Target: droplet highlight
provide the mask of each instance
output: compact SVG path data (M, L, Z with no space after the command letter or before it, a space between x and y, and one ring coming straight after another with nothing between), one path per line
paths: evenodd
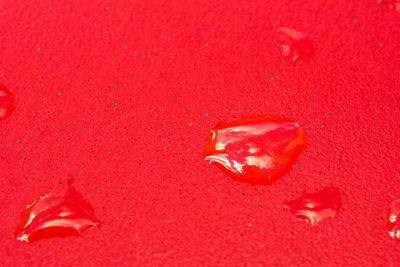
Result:
M0 86L0 121L5 119L9 117L15 108L15 101L14 96L5 86L1 85Z
M400 199L395 199L391 204L389 210L386 215L386 223L389 235L393 238L398 239L400 239L400 220L399 216L400 214Z
M387 6L389 8L398 12L400 12L400 0L377 0L377 3L380 4Z
M67 187L62 190L55 190L34 200L32 204L27 206L25 210L22 212L21 221L17 227L15 233L16 238L21 241L29 242L33 242L44 239L59 237L77 236L90 227L96 225L101 225L97 219L92 208L75 189L74 183L74 179L69 179Z
M309 34L285 27L281 27L276 31L279 35L278 40L281 46L282 55L287 58L293 63L301 59L304 59L308 57L313 53L314 49L314 43Z
M207 144L203 150L203 154L206 160L215 165L235 180L255 185L265 185L270 184L288 172L306 145L306 137L304 129L296 122L286 119L279 118L272 116L249 116L230 122L222 122L215 126L210 132Z
M341 197L339 189L335 187L328 187L317 193L306 193L301 197L297 199L284 203L284 208L289 210L289 212L299 219L307 222L314 226L324 220L335 217L339 210L341 206Z

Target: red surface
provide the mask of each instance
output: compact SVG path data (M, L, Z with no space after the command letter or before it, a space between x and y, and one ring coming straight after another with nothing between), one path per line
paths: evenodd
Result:
M51 192L43 196L37 198L22 212L21 221L16 230L15 235L18 240L26 242L33 242L48 238L63 237L67 237L73 235L79 235L90 227L99 223L94 213L93 209L82 197L75 188L74 183L74 178L69 178L67 186L63 190L55 189Z
M0 263L12 265L124 265L135 263L142 265L248 264L317 265L400 265L400 243L388 235L385 216L391 202L399 197L400 119L400 48L400 13L372 1L207 1L37 1L5 0L0 3L1 59L0 80L16 97L16 108L11 116L1 122L0 140L0 196L2 215L0 219ZM218 122L238 118L248 114L272 114L302 122L309 141L294 168L271 186L254 186L234 181L203 160L202 152L209 130ZM14 231L20 219L20 211L35 198L50 191L59 180L63 181L69 175L76 175L76 187L94 209L99 220L109 226L105 229L90 228L78 237L48 239L29 244L15 240ZM303 192L316 192L331 184L341 189L343 206L337 216L314 227L298 220L281 207L284 202L298 197ZM283 64L276 31L280 27L289 27L311 34L315 42L315 52L309 59L291 64Z
M341 206L341 194L338 188L334 187L327 187L320 191L315 193L304 193L299 199L292 200L285 202L284 207L289 210L289 212L299 219L307 222L314 226L323 221L329 218L334 218L338 212Z
M218 124L210 131L208 141L203 150L205 160L215 165L234 179L243 182L255 185L266 185L272 183L290 170L301 152L306 147L306 136L302 127L296 122L271 116L265 116L255 115L245 117L229 122L223 122Z

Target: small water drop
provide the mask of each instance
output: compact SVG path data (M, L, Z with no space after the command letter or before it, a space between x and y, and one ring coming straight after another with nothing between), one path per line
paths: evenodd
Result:
M231 177L236 180L254 185L259 184L270 184L288 172L296 161L299 155L306 145L306 136L303 128L297 123L287 119L277 118L273 116L249 116L230 122L222 122L216 125L210 132L207 145L203 148L203 154L206 160L214 164Z
M399 216L400 214L400 199L395 199L391 204L389 210L386 215L386 223L389 235L393 238L398 239L400 239L400 220Z
M82 197L75 189L74 179L68 179L67 188L62 190L55 190L34 200L32 204L28 205L22 213L20 224L16 227L15 235L18 240L28 242L32 242L44 239L58 237L63 237L79 235L89 227L100 224L95 216L93 208Z
M0 121L9 117L15 108L15 100L13 94L7 90L7 88L1 85L0 86Z
M295 200L289 201L284 204L284 207L289 210L291 214L292 214L299 219L304 220L314 226L320 222L328 218L333 218L338 212L341 206L341 201L340 192L338 188L334 187L328 187L317 193L306 193L301 197Z
M293 29L284 27L280 27L277 31L279 35L279 43L281 44L282 52L282 56L289 58L292 62L296 62L300 59L303 59L310 56L314 49L314 43L309 34L304 33Z
M385 5L389 8L398 12L400 12L400 0L377 0L377 3L380 4Z

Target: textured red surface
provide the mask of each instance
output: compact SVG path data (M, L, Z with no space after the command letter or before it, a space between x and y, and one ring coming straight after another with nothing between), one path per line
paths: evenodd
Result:
M142 265L216 265L270 264L295 265L399 265L400 243L387 234L385 215L393 199L400 196L399 180L400 136L400 82L400 14L372 0L362 1L329 0L283 1L43 1L3 0L0 4L0 81L16 95L16 109L8 119L1 121L0 140L0 197L2 214L0 221L0 264L21 265L116 265L136 263ZM218 169L204 161L201 152L210 129L219 121L235 119L248 114L273 114L298 120L306 129L308 144L292 171L270 186L253 186L233 181ZM13 234L25 205L40 195L48 192L69 175L76 175L76 188L93 207L98 218L108 226L104 229L90 228L79 237L58 238L27 244L16 240ZM282 202L297 198L303 191L314 192L331 185L341 188L343 205L337 216L314 227L300 221L283 209ZM312 34L316 49L313 57L295 64L283 64L275 30L282 25Z

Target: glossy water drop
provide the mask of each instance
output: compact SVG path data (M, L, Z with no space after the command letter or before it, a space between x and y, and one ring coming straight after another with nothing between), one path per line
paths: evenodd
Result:
M289 201L284 204L284 207L289 210L291 214L292 214L299 219L304 220L309 223L313 226L324 220L328 218L333 218L338 212L341 206L341 201L340 192L338 188L334 187L328 187L319 192L315 193L306 193L301 197L295 200Z
M299 59L303 59L310 56L314 49L314 42L308 34L289 28L284 27L280 27L277 31L279 35L279 42L281 45L282 51L282 55L290 59L290 61L295 62L299 60Z
M22 212L21 221L17 227L15 233L17 239L21 241L32 242L44 239L58 237L63 237L79 235L89 227L100 224L96 217L92 208L75 189L73 179L69 179L67 187L62 190L53 190L52 192L38 198Z
M7 90L7 88L1 85L0 86L0 121L10 116L13 111L15 108L15 100L13 94Z
M377 0L377 3L380 4L385 5L391 9L396 11L400 12L400 0Z
M398 239L400 239L400 217L399 219L400 211L400 199L396 199L391 203L390 208L386 216L386 223L389 235L393 238Z
M215 126L210 132L207 145L204 147L203 154L206 160L214 164L220 168L233 179L251 184L270 184L277 179L289 171L301 152L306 147L306 136L303 128L297 123L287 119L282 119L271 116L252 116L243 118L230 122L222 122Z

